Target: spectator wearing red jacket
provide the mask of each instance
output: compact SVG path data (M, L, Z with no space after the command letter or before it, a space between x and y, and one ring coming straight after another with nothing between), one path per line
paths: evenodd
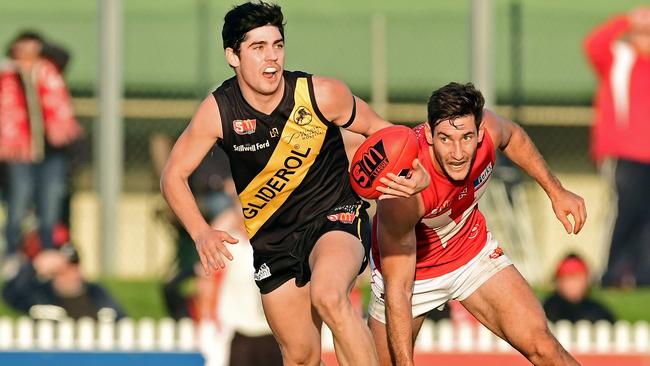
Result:
M66 148L81 136L82 129L74 117L69 94L64 81L57 67L42 56L44 41L39 34L32 32L23 32L12 41L7 52L9 59L0 65L0 160L7 163L7 191L8 214L6 226L7 256L11 256L17 252L22 241L21 223L31 203L34 202L42 247L46 249L53 248L53 228L61 219L63 202L67 189L67 161Z
M604 286L650 285L650 142L650 41L650 7L640 7L625 15L616 16L595 28L587 37L584 44L586 53L599 81L594 103L595 117L592 133L591 154L598 165L611 161L613 167L615 190L617 194L617 216L614 227L607 268L601 281Z

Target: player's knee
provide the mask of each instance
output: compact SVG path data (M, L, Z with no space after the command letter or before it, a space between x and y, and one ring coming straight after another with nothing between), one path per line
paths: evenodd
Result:
M531 333L530 341L527 347L522 351L533 364L557 364L557 362L563 358L564 349L552 334L547 327L545 329L537 331Z
M307 344L294 344L292 345L280 344L284 365L294 365L298 366L309 365L320 365L320 348L317 346L311 346Z
M328 323L334 322L341 317L342 312L344 311L348 302L346 294L340 290L334 289L330 286L317 286L312 285L311 295L312 297L312 303L315 308L323 320Z

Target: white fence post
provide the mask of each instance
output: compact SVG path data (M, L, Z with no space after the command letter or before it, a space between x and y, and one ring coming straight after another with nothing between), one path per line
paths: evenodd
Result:
M122 350L128 351L134 349L136 344L135 333L135 323L133 319L129 318L124 318L119 320L117 324L117 347Z
M153 350L155 346L155 324L152 318L145 317L139 320L137 327L137 349L145 351Z
M633 328L634 336L634 350L639 353L648 352L650 351L650 328L647 321L639 321L634 324Z
M175 342L175 338L176 324L173 319L169 318L164 318L159 321L158 326L158 349L165 351L170 351L176 348Z
M13 321L10 317L0 317L0 350L6 350L10 349L14 346Z
M20 317L17 322L17 330L16 345L18 349L30 349L33 347L34 339L34 329L33 319L26 317Z
M614 325L614 351L622 353L630 351L632 347L631 334L631 326L629 322L625 321L617 321Z
M437 323L437 332L438 350L444 352L451 352L454 348L455 344L454 339L454 329L453 325L450 321L446 320L442 320Z
M102 350L110 350L115 349L115 322L111 319L109 320L100 320L98 323L98 348Z
M592 348L592 337L593 329L592 324L588 321L582 320L584 321L578 321L575 325L575 332L576 336L575 349L578 352L583 353L590 352Z
M493 334L490 330L481 324L477 328L477 351L482 352L488 352L492 351L497 336Z
M75 345L74 330L74 320L70 318L64 318L59 321L57 325L57 348L63 350L69 350L73 349Z
M416 340L415 345L415 350L422 352L429 352L433 350L435 344L434 339L434 332L435 327L434 322L426 318L423 323L419 334Z
M457 349L462 352L468 352L472 351L476 348L475 343L474 329L476 325L468 322L463 322L458 325L457 330L458 331L457 338Z
M595 330L595 347L594 351L598 353L605 353L610 351L611 347L611 324L606 321L598 321L594 324Z
M44 350L49 350L53 349L55 344L54 333L54 323L50 320L40 320L36 322L36 333L37 347Z
M188 318L184 318L178 321L178 330L179 336L178 341L178 345L179 350L184 351L189 351L197 348L197 344L195 340L195 328L192 320Z
M572 323L566 320L561 320L555 323L555 330L554 334L562 346L566 349L571 349L573 345L572 344L572 330L573 328Z
M333 335L331 330L327 325L323 324L321 332L321 346L323 351L333 351L334 349L334 344Z
M91 318L87 317L83 317L77 321L77 347L82 350L92 350L95 346L95 321Z

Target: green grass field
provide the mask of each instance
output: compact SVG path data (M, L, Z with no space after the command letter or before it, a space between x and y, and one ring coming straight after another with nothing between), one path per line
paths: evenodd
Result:
M151 317L155 319L159 319L166 316L166 312L160 290L160 282L156 280L138 280L104 279L100 281L116 298L123 307L129 316L134 318ZM650 288L644 288L632 290L608 290L596 288L592 292L593 296L606 304L615 314L618 319L632 321L643 320L650 321L650 314L647 310L647 305L650 301ZM20 314L7 307L8 306L0 299L0 316L18 317ZM549 291L545 289L535 290L539 298L543 298ZM366 305L369 288L364 288Z
M279 1L286 14L287 67L341 78L350 84L356 93L366 97L370 87L371 43L371 15L384 13L387 18L388 73L391 99L423 101L433 88L448 80L469 80L468 41L469 1L419 0L400 1L382 0L343 1ZM223 16L232 2L207 0L162 0L154 2L139 0L128 0L124 3L124 74L128 93L137 95L182 96L203 95L206 88L233 74L222 59L220 32ZM613 13L628 10L643 2L638 0L578 0L570 1L524 0L523 5L523 83L528 101L553 104L586 103L592 91L593 80L581 52L581 40L590 28ZM38 29L71 49L73 56L68 77L75 92L92 93L97 73L97 2L85 0L52 1L48 0L24 0L20 1L2 1L0 8L0 45L5 45L18 30L26 27ZM495 75L501 97L507 97L510 82L509 19L510 0L494 0L496 25L495 30L497 61ZM199 49L209 56L205 60L209 73L199 76ZM200 32L207 33L205 44L199 44ZM198 5L203 1L207 4L204 10ZM207 19L204 26L199 19Z

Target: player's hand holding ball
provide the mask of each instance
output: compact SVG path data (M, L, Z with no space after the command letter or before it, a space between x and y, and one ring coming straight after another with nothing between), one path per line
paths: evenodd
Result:
M382 129L366 139L357 150L352 161L350 176L351 184L356 193L367 199L380 199L413 196L428 186L430 180L430 176L417 160L418 154L418 143L417 138L413 130L405 126L396 125Z

